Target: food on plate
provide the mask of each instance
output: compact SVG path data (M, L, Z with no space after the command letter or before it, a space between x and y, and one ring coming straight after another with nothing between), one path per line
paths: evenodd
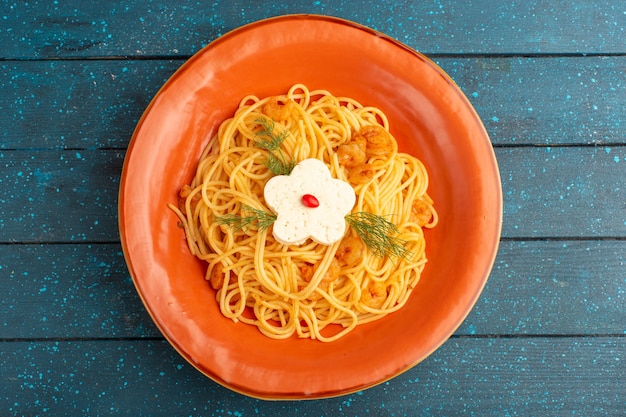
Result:
M344 336L358 325L379 319L405 305L426 264L424 229L434 227L439 219L428 192L428 173L418 158L400 152L383 111L346 97L337 97L325 90L309 90L305 85L296 84L285 94L262 98L250 95L242 99L233 117L223 122L201 155L194 178L180 189L178 204L169 206L178 215L191 253L207 263L206 278L216 293L216 299L222 314L232 320L253 325L269 337L280 339L294 336L329 342Z

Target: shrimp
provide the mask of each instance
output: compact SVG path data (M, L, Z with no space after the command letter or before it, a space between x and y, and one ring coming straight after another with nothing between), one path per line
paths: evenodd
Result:
M183 185L179 193L179 196L184 199L186 199L191 193L193 189L190 185Z
M338 278L341 271L341 268L338 262L334 257L318 286L319 290L327 291L331 282ZM308 262L300 267L301 276L306 282L310 282L313 276L315 271L315 267ZM322 295L318 292L312 292L307 299L312 301L321 299Z
M337 150L337 155L339 164L343 165L349 168L359 165L365 162L367 157L366 153L365 148L361 146L355 141L352 141L345 144L339 146Z
M301 276L305 282L310 282L314 274L314 270L315 270L314 266L308 263L306 263L300 267Z
M377 281L373 281L368 284L366 289L362 292L361 297L361 302L367 306L376 309L380 309L383 305L387 297L387 289L385 284Z
M377 125L363 126L359 131L355 133L353 140L357 140L359 138L363 138L366 142L366 150L367 156L388 156L394 152L394 141L390 134L382 127Z
M319 290L327 291L329 287L330 282L337 278L340 270L339 264L335 262L331 262L329 269L325 274L318 286ZM313 276L316 268L312 265L307 263L300 267L300 269L302 278L307 282L310 282ZM324 297L318 292L312 292L307 299L311 301L319 300Z
M292 100L288 100L284 103L279 102L277 97L272 97L262 106L262 112L266 115L272 119L276 121L283 121L288 120L291 116L295 108L295 104Z
M328 269L324 275L322 279L322 282L331 282L338 278L339 275L341 271L341 267L339 263L336 258L333 258L330 264Z
M368 182L373 178L375 170L372 164L368 163L362 163L350 169L348 175L348 181L353 184L364 184Z
M333 258L330 264L328 269L325 273L322 279L323 282L331 282L335 280L339 275L341 271L341 267L337 259ZM312 264L306 263L300 267L301 276L304 281L310 282L313 277L314 273L316 269Z
M414 201L411 208L410 221L416 223L421 226L427 225L431 222L433 214L431 210L429 205L424 201L419 199Z
M224 269L222 263L216 263L209 273L209 281L211 286L215 291L223 287L225 279L225 274L223 270Z
M314 291L307 298L308 300L313 301L318 300L323 298L323 296L321 293ZM323 291L328 291L329 286L329 282L322 281L318 286L319 289Z
M181 211L185 212L186 208L185 203L186 205L186 200L193 190L192 186L187 185L183 185L179 193L179 197L178 201L179 203L179 207ZM195 211L196 206L202 198L201 193L196 193L193 197L190 203L192 212Z
M336 252L335 257L340 261L344 262L346 265L351 266L358 264L361 260L363 256L364 248L364 243L360 238L352 236L346 236L341 242Z

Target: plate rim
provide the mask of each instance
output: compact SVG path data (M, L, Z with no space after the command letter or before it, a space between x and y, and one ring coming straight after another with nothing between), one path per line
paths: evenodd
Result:
M127 164L136 144L136 138L146 119L165 89L199 59L209 51L241 33L245 33L257 27L296 19L311 22L322 21L344 25L380 38L416 56L445 78L447 83L457 91L457 95L471 111L484 136L491 145L488 133L470 101L453 79L431 59L403 43L381 32L353 21L338 17L314 14L287 14L258 20L236 27L210 42L195 53L173 72L163 85L157 90L139 118L130 140L123 163L118 196L118 226L123 255L134 286L146 310L161 333L171 346L190 364L208 378L232 391L254 398L266 400L311 400L341 396L367 389L390 380L409 370L438 350L462 324L474 307L488 280L496 258L500 242L503 219L503 199L500 173L495 153L492 146L489 160L493 165L494 179L498 186L497 199L493 205L495 218L491 221L495 225L492 248L488 255L483 256L485 269L480 275L484 277L471 298L470 306L450 333L424 355L395 373L365 385L336 391L320 392L310 395L290 394L279 395L250 390L228 382L191 359L180 344L170 336L164 323L160 322L154 314L140 287L127 244L125 227L126 217L123 212L125 199L124 192L127 179Z

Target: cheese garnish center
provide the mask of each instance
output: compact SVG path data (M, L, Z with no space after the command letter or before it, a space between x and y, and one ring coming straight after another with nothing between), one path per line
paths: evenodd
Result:
M273 177L266 183L264 190L264 197L267 204L277 217L273 225L273 234L277 241L286 245L300 245L306 242L309 238L320 244L329 245L341 239L345 233L346 227L345 216L350 213L356 201L356 197L353 187L345 181L333 178L326 164L318 159L310 158L302 161L296 165L290 175L281 175Z

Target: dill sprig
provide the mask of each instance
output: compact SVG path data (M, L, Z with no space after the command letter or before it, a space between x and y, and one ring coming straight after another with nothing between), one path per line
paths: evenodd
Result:
M262 117L255 120L262 128L255 135L259 138L255 142L256 147L269 151L264 165L275 175L289 175L297 163L293 160L287 161L284 154L281 149L281 145L288 138L289 131L285 129L281 130L277 129L274 121L270 118Z
M347 222L357 233L366 245L376 256L383 257L387 256L392 257L402 258L406 260L410 260L411 251L405 247L406 242L395 236L398 232L397 226L382 216L366 212L356 212L345 217Z
M257 131L255 134L258 138L255 143L257 147L271 151L279 150L283 142L284 142L290 133L286 130L282 130L277 133L275 121L267 117L260 117L254 120L261 126L261 130Z
M215 222L221 225L226 225L233 228L238 231L241 230L245 231L251 227L256 227L259 231L263 231L267 229L275 222L277 217L272 213L245 205L242 205L241 210L242 215L230 214L215 217ZM243 213L251 213L244 216Z

